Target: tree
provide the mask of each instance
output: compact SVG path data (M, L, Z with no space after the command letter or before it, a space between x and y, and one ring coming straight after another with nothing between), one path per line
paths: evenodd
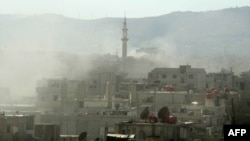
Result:
M144 120L148 119L149 113L149 107L145 107L143 111L141 112L140 117L140 118Z
M87 132L83 132L79 134L78 141L86 141L87 136Z
M158 118L162 119L161 120L161 122L164 122L169 115L169 110L167 106L165 106L161 108L158 112Z

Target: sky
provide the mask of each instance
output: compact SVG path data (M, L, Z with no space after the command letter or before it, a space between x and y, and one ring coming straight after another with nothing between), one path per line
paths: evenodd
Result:
M196 12L213 10L217 10L226 8L237 7L250 6L250 0L0 0L0 14L22 14L26 15L47 14L57 14L69 17L83 19L95 19L109 17L123 17L125 12L128 18L138 18L156 16L167 14L176 11L191 11Z

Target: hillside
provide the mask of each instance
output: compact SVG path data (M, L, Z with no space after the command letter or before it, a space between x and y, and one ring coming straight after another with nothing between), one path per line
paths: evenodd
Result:
M107 18L92 20L87 20L75 19L53 14L45 14L43 15L0 15L0 86L8 87L12 88L14 92L27 93L35 90L35 81L42 77L48 77L57 75L65 77L76 78L82 78L83 73L86 73L92 65L90 61L92 58L85 54L94 53L105 54L107 53L114 54L118 51L119 56L121 53L121 42L123 17L119 18ZM248 54L250 51L250 7L240 7L238 8L231 8L214 11L198 12L175 12L168 14L155 17L135 18L127 18L129 43L128 44L129 56L144 57L144 59L153 62L152 66L146 69L142 68L144 72L148 72L153 67L177 67L184 64L189 64L193 67L200 67L204 68L209 72L220 71L221 67L228 69L232 67L233 71L239 74L240 72L250 70L249 62L250 58ZM160 53L151 55L136 54L134 50L146 47L161 49ZM140 68L133 68L137 73L140 72Z
M130 50L142 47L154 47L171 48L175 53L188 54L196 54L191 49L195 49L202 55L212 52L217 54L224 53L231 55L237 55L237 52L241 51L240 55L246 55L247 47L250 41L250 7L243 7L241 8L232 8L215 11L199 12L176 12L156 17L150 17L134 19L127 18L128 27L129 43ZM49 49L53 48L58 49L69 49L83 51L107 51L114 53L116 48L119 52L121 44L120 38L122 37L121 31L123 18L108 18L93 20L86 20L74 19L52 14L47 14L43 15L24 16L8 15L0 15L0 47L11 48L33 48L40 49L44 48Z

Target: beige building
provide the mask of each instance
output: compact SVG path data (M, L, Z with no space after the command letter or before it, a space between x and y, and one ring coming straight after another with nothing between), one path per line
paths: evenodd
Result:
M115 124L115 133L131 135L131 134L135 134L135 137L137 141L148 141L152 140L161 141L175 140L179 141L187 141L193 137L193 132L195 131L190 130L192 126L190 125L192 124L178 124L156 123L141 123L137 122L133 123L120 122Z
M85 91L85 85L83 81L72 80L62 79L43 79L39 81L38 80L36 90L37 94L37 98L36 105L39 110L51 112L63 112L70 113L75 112L78 110L77 106L82 105Z
M231 71L225 70L221 70L221 72L215 73L208 73L207 76L207 88L215 88L222 91L223 93L223 89L226 87L231 90L236 89L235 82L234 84L235 78L235 76L233 72Z
M33 128L34 122L34 116L30 115L21 115L17 113L14 115L0 115L0 140L3 141L17 141L15 140L24 141L32 141Z
M170 92L162 91L146 91L142 92L137 92L135 98L135 100L131 100L136 102L135 106L137 110L138 114L140 114L143 110L145 107L149 107L150 112L156 114L157 114L160 109L165 106L167 106L169 109L170 113L173 113L180 112L180 111L184 104L185 105L191 105L193 101L194 102L197 102L197 105L204 105L205 99L205 94L201 93L188 93L185 91L174 91Z
M187 90L191 89L199 91L204 91L206 87L206 73L205 69L201 68L191 68L191 66L189 65L184 65L177 68L156 68L149 72L148 76L148 80L151 82L157 83L158 82L159 84L164 86L169 85L174 86L176 90Z
M106 134L109 132L114 132L114 125L119 122L126 121L130 120L133 117L126 115L93 115L89 114L85 115L85 114L80 115L74 114L67 115L61 114L43 114L45 115L41 115L41 122L44 123L55 124L60 125L60 134L65 136L74 135L78 135L83 132L86 131L88 135L88 139L91 140L95 140L93 139L99 138L103 140L106 138Z
M43 124L39 123L41 124L35 124L34 133L34 137L36 140L37 141L57 141L59 140L60 130L60 129L59 125L53 124Z
M238 89L243 91L248 92L250 91L250 71L246 71L248 72L244 72L240 74L240 77L238 77L236 82L236 86L238 86Z

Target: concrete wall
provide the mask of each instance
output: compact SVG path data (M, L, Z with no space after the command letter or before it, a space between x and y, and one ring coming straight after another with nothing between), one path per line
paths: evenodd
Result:
M132 117L130 116L121 116L109 115L105 116L101 115L87 115L83 116L75 115L60 115L52 114L49 114L45 115L41 115L41 123L52 123L60 125L61 129L61 134L68 135L66 134L77 135L84 131L88 132L88 135L89 139L94 139L101 136L100 135L105 131L100 129L103 129L106 127L109 128L113 128L115 123L125 121L132 119Z
M148 79L151 81L155 81L156 80L160 81L161 84L166 85L173 85L178 90L185 90L189 89L202 90L204 91L206 86L206 74L205 69L197 68L190 68L192 67L188 65L186 66L180 66L180 68L156 68L150 72L149 73Z
M154 123L118 123L114 126L116 126L116 133L124 134L128 134L128 135L132 134L136 134L136 140L142 141L145 140L149 139L151 137L159 137L157 138L164 141L167 140L177 140L186 139L187 141L189 134L189 130L184 130L190 128L188 127L181 127L174 124L170 124Z

